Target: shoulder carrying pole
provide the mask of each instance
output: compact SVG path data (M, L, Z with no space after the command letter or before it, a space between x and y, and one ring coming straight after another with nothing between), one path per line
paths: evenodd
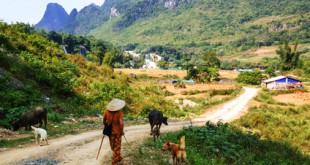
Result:
M96 159L97 161L101 148L105 135L103 135L100 145Z

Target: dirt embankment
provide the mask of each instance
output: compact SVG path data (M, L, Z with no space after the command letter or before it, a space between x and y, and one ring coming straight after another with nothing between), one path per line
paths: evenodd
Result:
M95 130L76 135L67 135L61 138L49 140L49 145L43 146L39 146L34 144L24 148L12 149L0 152L0 159L1 165L24 164L25 161L42 159L47 160L52 160L58 164L77 165L91 164L92 165L109 164L111 153L108 142L108 139L104 139L98 161L96 157L102 136L101 130ZM247 108L248 101L258 93L258 89L254 88L245 88L245 92L235 99L212 111L208 112L191 121L195 125L203 125L207 121L217 122L218 120L222 120L228 122L237 118L244 113ZM137 125L133 126L125 127L125 135L129 143L133 144L138 143L149 136L150 126L148 125ZM190 121L183 121L181 122L169 122L169 126L162 126L162 132L169 131L174 131L182 128L182 127L190 125ZM123 150L130 150L130 148L123 137Z

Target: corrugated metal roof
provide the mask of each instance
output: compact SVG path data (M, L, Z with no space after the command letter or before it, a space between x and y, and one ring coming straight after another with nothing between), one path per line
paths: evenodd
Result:
M274 77L266 80L261 81L264 83L272 82L278 80L285 78L290 78L295 80L299 80L291 77L285 76L276 76L278 77Z

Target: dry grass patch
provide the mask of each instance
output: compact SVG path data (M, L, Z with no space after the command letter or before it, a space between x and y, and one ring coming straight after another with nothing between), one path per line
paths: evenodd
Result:
M177 94L176 94L172 96L169 96L165 97L169 100L172 100L180 98L193 97L198 98L202 98L209 97L209 94L204 93L200 93L192 95L183 95L179 93Z
M184 92L193 91L197 91L214 90L224 90L235 89L237 88L235 84L224 84L214 83L210 83L208 84L190 84L186 85L186 88L177 88L173 86L173 84L166 85L166 90L175 94L182 94Z
M181 79L187 75L187 71L185 70L170 70L152 69L121 69L115 68L114 71L117 72L123 72L124 74L128 74L132 73L136 75L141 75L145 74L151 77L160 78L161 78L166 75L175 75L179 77ZM238 72L234 70L219 70L220 78L224 78L233 79L237 77L238 76Z
M182 70L169 70L153 69L114 69L115 72L122 72L126 74L128 74L132 73L136 75L140 75L145 74L151 77L155 77L159 78L164 76L165 75L176 75L181 78L182 78L187 75L186 71Z
M223 78L234 79L238 77L238 72L235 70L219 70L219 74L220 76L218 77Z
M287 103L291 103L300 105L305 104L310 104L310 92L308 91L303 92L299 91L294 92L296 93L284 94L279 95L272 97L277 101Z

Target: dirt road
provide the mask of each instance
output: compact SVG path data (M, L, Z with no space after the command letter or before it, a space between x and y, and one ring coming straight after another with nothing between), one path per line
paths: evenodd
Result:
M56 160L57 164L76 165L99 165L108 160L110 160L111 152L108 147L108 139L104 139L98 160L96 160L97 151L102 137L102 130L96 130L76 135L68 135L61 138L49 140L49 145L45 146L32 145L24 148L14 149L2 152L0 152L0 164L2 165L25 164L25 160L36 160L40 158L51 160ZM245 87L244 93L243 93L235 99L212 111L208 112L193 120L193 125L200 125L205 124L206 121L211 120L212 122L216 122L222 119L225 123L235 119L241 115L246 111L248 101L256 95L259 89ZM131 126L125 127L125 134L129 143L134 143L149 137L150 125L138 125L136 126ZM184 126L190 125L190 121L184 121L180 122L169 122L168 126L164 125L162 128L162 132L180 129ZM124 148L129 148L124 138L123 139Z

